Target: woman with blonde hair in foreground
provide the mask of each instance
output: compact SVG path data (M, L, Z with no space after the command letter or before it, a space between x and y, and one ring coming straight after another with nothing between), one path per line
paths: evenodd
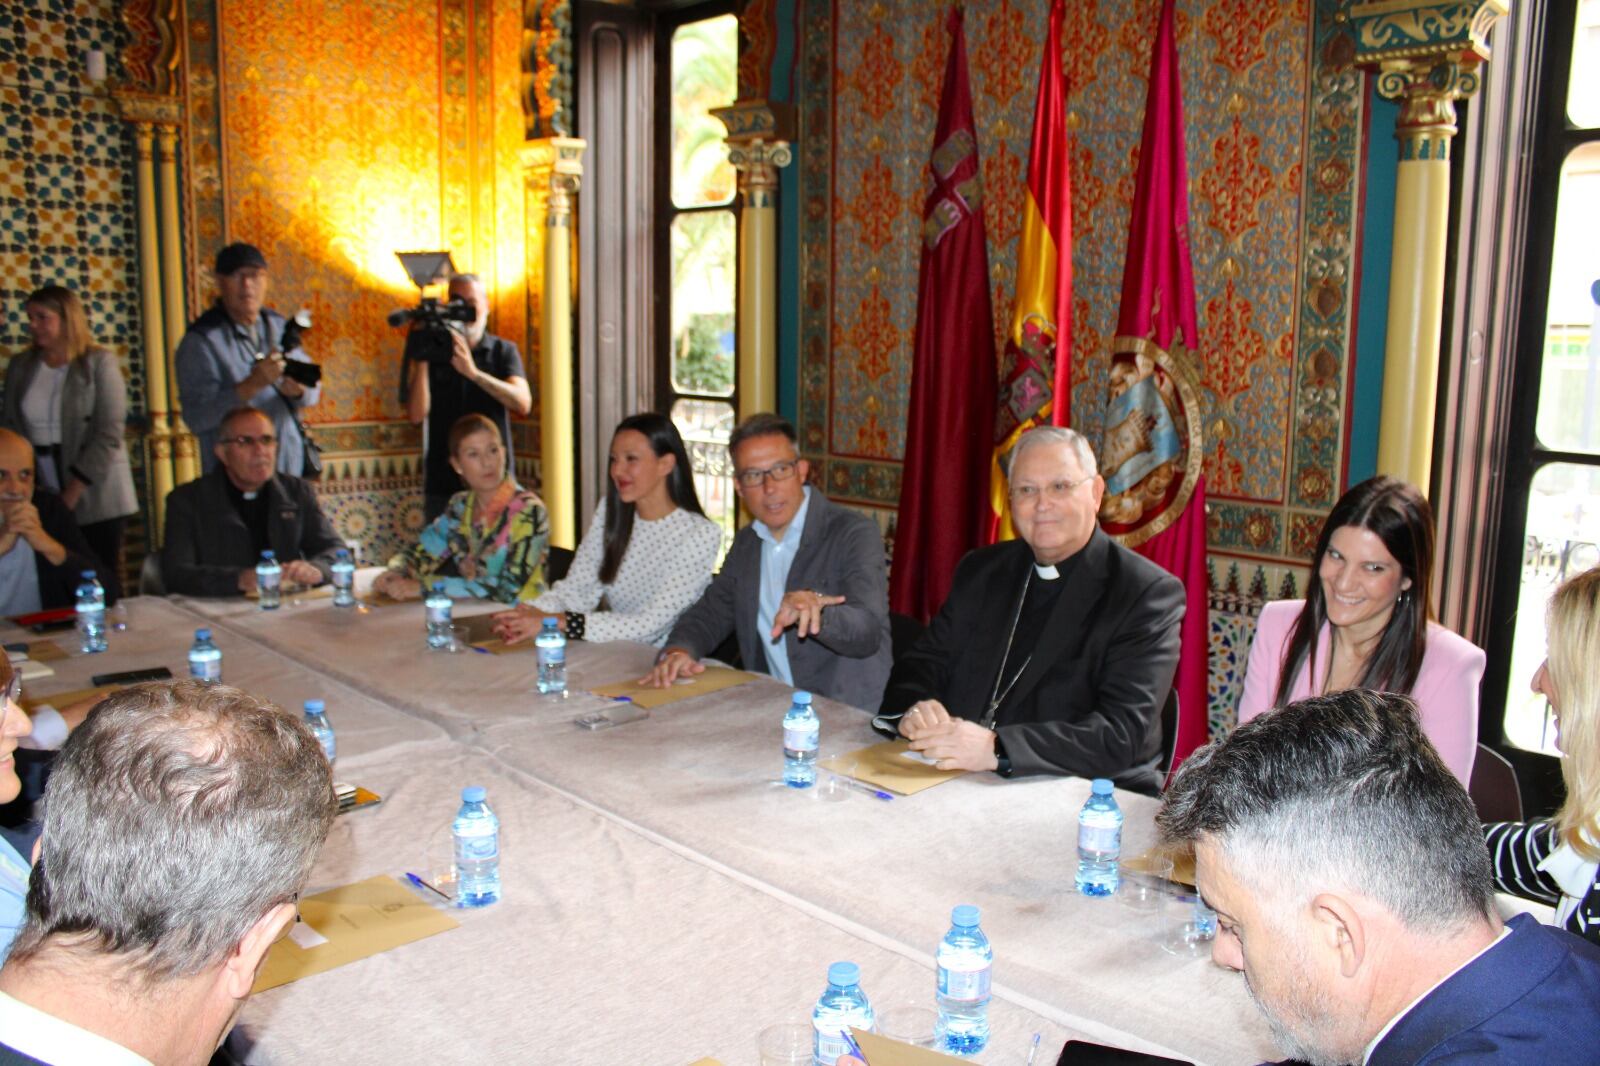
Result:
M1567 798L1553 819L1519 823L1497 823L1484 826L1499 890L1555 906L1555 924L1600 945L1600 754L1600 567L1568 579L1552 595L1547 614L1547 657L1534 676L1531 688L1547 697L1555 718Z

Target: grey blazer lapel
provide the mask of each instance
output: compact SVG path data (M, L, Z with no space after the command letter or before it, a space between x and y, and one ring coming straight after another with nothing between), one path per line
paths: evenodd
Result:
M17 429L21 432L21 419L22 401L36 375L41 358L36 350L31 350L18 358L23 360L17 368L14 381L10 383L10 389L6 400L7 406L15 417Z

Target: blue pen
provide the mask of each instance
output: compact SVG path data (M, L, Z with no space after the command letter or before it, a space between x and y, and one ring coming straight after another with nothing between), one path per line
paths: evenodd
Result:
M851 1055L858 1059L863 1063L867 1062L866 1057L856 1042L850 1034L847 1028L842 1028L839 1034L841 1038L847 1045Z
M858 791L882 800L889 801L895 798L893 794L882 790L876 789L865 783L849 777L840 777L839 780L843 782L846 786Z
M437 895L448 903L455 903L452 898L414 873L408 871L404 874L410 882L417 886L425 889Z

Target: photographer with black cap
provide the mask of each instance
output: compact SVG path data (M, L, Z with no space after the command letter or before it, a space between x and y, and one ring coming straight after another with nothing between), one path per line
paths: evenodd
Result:
M532 396L516 344L487 332L488 300L482 281L474 274L456 274L449 281L449 297L472 307L473 318L450 330L450 361L429 357L430 348L443 348L431 343L426 324L415 326L407 341L401 398L413 423L426 423L424 466L424 519L430 522L442 512L452 495L464 486L450 463L448 441L450 429L464 414L483 414L499 428L506 456L512 456L509 411L524 416L531 410Z
M277 470L296 476L316 476L307 466L308 446L299 412L318 401L317 372L295 338L299 330L290 328L289 351L284 350L286 318L265 307L269 279L267 261L259 249L247 243L233 243L219 250L214 267L219 296L215 304L190 325L175 354L175 370L183 419L198 439L203 473L216 465L215 448L223 416L243 403L259 409L271 420L277 443ZM305 365L285 370L290 361Z

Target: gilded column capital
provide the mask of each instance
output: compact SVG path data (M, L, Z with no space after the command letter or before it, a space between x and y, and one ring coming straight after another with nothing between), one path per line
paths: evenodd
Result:
M175 131L182 118L181 101L175 96L158 95L118 89L111 94L118 114L125 120L136 125L161 126L171 127Z
M777 170L792 163L794 112L792 105L750 99L722 108L712 109L710 113L722 122L728 131L726 139L729 160L738 171L738 183L747 207L772 207L774 194L778 186Z
M570 217L574 198L580 189L583 170L583 154L586 148L586 140L567 137L547 137L524 142L521 152L521 160L528 187L544 205L551 224L565 224Z
M1508 0L1370 0L1352 5L1348 14L1356 45L1355 64L1376 74L1378 94L1402 104L1395 128L1403 160L1448 160L1456 125L1455 101L1475 94L1482 80L1478 68L1491 57L1487 36L1492 26L1508 13Z

